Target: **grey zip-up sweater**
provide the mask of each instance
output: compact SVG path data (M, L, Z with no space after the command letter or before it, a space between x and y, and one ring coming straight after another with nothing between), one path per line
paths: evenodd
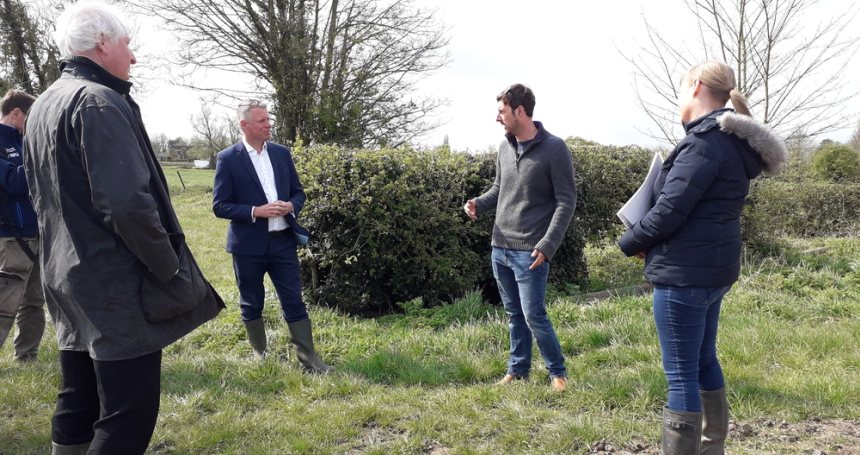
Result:
M576 190L574 178L574 168L570 152L563 140L548 133L540 122L534 122L539 132L518 158L516 138L509 134L499 147L494 185L487 192L475 199L478 215L496 208L495 222L492 237L492 246L502 248L525 251L540 250L550 261L563 240L576 206Z

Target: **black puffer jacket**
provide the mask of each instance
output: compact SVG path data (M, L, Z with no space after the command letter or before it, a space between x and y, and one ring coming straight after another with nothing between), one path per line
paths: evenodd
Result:
M678 286L711 287L727 286L735 282L740 273L741 235L740 216L748 193L750 180L762 173L773 174L785 163L786 151L784 142L776 136L768 126L748 116L740 115L729 109L721 109L685 124L687 135L667 158L655 183L653 206L646 216L620 237L619 246L628 257L647 250L645 276L651 283Z

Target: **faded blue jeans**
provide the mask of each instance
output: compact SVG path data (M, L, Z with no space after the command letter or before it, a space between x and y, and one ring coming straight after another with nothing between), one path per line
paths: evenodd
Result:
M663 367L668 381L669 391L667 407L672 410L690 412L702 412L699 390L716 390L724 387L724 378L716 353L716 343L719 317L722 299L732 286L716 287L685 287L667 286L654 284L653 309L659 341L661 346Z
M545 293L550 263L546 261L534 270L529 270L529 266L534 262L530 251L521 251L494 247L492 253L492 264L494 275L497 281L502 302L509 317L510 347L510 354L507 373L519 377L527 377L530 371L532 355L532 337L534 336L543 359L551 377L566 377L566 371L559 341L546 312Z

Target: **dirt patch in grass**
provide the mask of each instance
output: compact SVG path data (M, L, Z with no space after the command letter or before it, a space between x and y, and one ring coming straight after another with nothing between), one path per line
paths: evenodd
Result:
M860 421L836 419L827 420L814 417L804 421L792 423L770 419L760 419L747 422L731 421L727 453L736 454L779 455L790 454L817 455L860 455ZM618 444L606 441L597 441L590 446L587 455L625 455L629 454L660 455L660 444L653 444L643 441L634 441L622 444Z

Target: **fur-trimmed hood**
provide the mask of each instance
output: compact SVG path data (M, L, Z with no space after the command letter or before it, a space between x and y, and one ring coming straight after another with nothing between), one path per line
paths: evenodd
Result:
M750 116L744 115L732 111L728 111L718 117L717 121L721 131L735 135L746 141L749 145L758 155L765 175L774 175L780 171L787 161L787 148L785 142L774 132L770 126Z

